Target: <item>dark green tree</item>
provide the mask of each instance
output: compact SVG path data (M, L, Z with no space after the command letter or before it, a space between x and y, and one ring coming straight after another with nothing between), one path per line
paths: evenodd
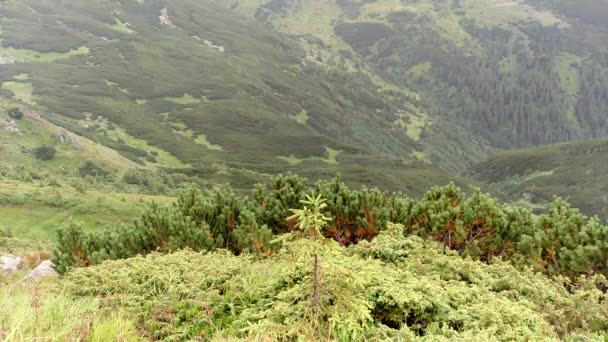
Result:
M8 111L8 115L12 118L18 120L22 119L24 115L22 111L18 108L17 107L13 108Z
M53 147L44 145L36 148L33 151L34 156L38 159L44 161L52 160L54 157L56 153L56 149Z
M87 176L98 177L104 177L108 176L111 172L106 166L103 166L93 161L89 160L85 162L83 166L79 168L79 174L83 177Z

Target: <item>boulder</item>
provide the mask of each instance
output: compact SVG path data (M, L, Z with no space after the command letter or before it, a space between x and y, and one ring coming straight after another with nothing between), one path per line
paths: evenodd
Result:
M61 144L71 144L75 149L83 151L84 149L73 136L71 136L67 130L63 128L60 127L60 131L54 134L53 137L58 140Z
M5 274L9 274L17 271L23 264L23 259L20 257L10 254L3 254L0 258L0 272L1 272Z
M54 270L55 265L52 261L46 260L41 263L33 270L29 274L26 278L28 280L35 281L47 277L52 276L56 276L59 274Z

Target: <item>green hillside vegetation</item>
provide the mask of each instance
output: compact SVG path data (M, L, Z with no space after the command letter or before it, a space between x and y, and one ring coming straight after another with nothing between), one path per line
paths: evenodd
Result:
M560 199L554 202L546 215L534 216L525 209L504 205L479 192L467 197L453 185L431 189L419 202L400 194L388 194L372 189L350 190L339 179L311 184L296 176L278 177L270 187L257 186L251 199L233 195L228 188L206 193L194 188L182 192L172 207L152 205L134 223L101 233L85 233L75 224L60 232L54 258L65 277L32 289L19 283L2 290L0 299L17 310L0 312L1 327L11 336L41 336L35 326L50 326L51 322L69 321L70 330L47 330L43 336L62 338L79 335L94 341L98 333L107 338L176 340L191 339L229 340L294 339L347 341L354 338L372 340L399 339L468 340L478 338L489 340L529 339L534 340L585 339L601 341L608 327L608 308L605 296L608 253L608 240L596 219L589 220ZM39 325L23 324L30 300L37 309ZM314 189L321 201L302 201ZM57 315L47 316L48 308L56 307ZM14 282L18 274L3 281Z
M153 203L131 224L119 226L103 232L91 232L74 222L58 232L58 243L54 259L60 272L65 272L73 267L99 264L105 260L126 258L155 251L168 252L185 248L201 250L227 249L236 254L249 253L269 255L277 251L276 236L295 231L297 222L291 215L291 211L310 208L303 199L309 194L317 194L327 201L328 224L324 227L318 227L320 235L336 240L340 245L345 246L372 239L391 222L403 225L405 235L416 235L441 242L445 247L466 256L490 263L494 257L501 257L521 265L531 266L549 275L559 274L574 279L580 276L598 274L608 276L608 240L597 218L588 218L559 197L546 207L547 212L537 217L526 209L504 204L478 191L468 197L452 183L444 187L432 187L418 202L401 193L386 193L375 188L352 190L338 178L313 184L297 176L289 175L276 177L269 186L256 185L250 197L236 195L231 188L217 188L209 191L193 188L182 190L174 206L168 207Z
M437 141L452 126L459 126L475 132L479 143L501 148L535 145L604 136L606 132L601 113L605 99L605 68L604 62L606 36L596 32L604 5L585 2L579 10L573 1L514 1L494 2L474 0L444 1L403 1L381 0L309 1L295 2L275 0L260 6L256 16L278 30L298 34L311 59L321 60L324 64L376 74L385 82L402 89L414 90L420 99L416 106L442 120L434 124L443 126L435 132L426 130L422 142L434 162L457 170L459 165L450 165L450 155L441 155L443 144ZM467 158L483 158L484 149L474 149L466 139L450 137L460 148L461 165L466 164Z
M521 272L503 262L488 265L441 253L440 249L417 238L403 238L401 226L395 226L372 241L344 249L332 241L322 242L317 250L320 262L322 283L318 314L314 315L309 298L313 285L311 247L309 241L301 240L286 243L282 252L262 260L219 252L204 254L186 251L164 256L158 254L121 261L108 262L96 267L78 270L66 276L64 286L75 299L98 297L103 298L102 309L118 305L134 316L135 324L143 326L149 339L183 339L202 338L216 341L235 340L329 340L346 341L354 339L378 340L465 340L476 339L499 340L525 339L536 340L557 340L561 338L588 338L599 341L607 323L605 297L595 287L593 281L586 281L581 288L569 294L560 283L531 272ZM544 301L549 296L554 300L549 304Z
M167 204L173 201L171 197L143 195L130 193L122 193L99 190L88 190L84 193L66 185L47 185L43 183L30 183L0 180L0 226L10 227L11 235L16 237L41 241L54 240L56 228L65 222L74 219L84 222L88 229L97 230L132 220L133 215L141 211L144 207L144 202L154 201Z
M13 274L0 273L0 341L454 341L606 341L608 337L608 125L608 3L588 0L101 0L0 0L0 251L24 257L24 267ZM28 279L29 271L49 259L60 274L35 282Z
M474 166L471 170L471 176L482 182L491 183L511 198L529 202L533 205L542 205L552 200L553 196L561 196L589 215L598 215L603 218L607 216L608 204L607 172L608 158L608 140L600 139L578 143L574 143L546 146L532 149L518 150L500 153L486 161Z
M340 172L347 178L361 181L362 175L387 188L398 186L399 182L388 182L376 175L398 172L402 161L413 161L412 152L420 148L403 129L395 129L394 116L409 98L407 94L380 89L363 73L354 73L305 61L305 53L298 42L259 23L252 17L239 16L231 6L211 1L190 1L167 6L171 25L162 24L158 16L166 5L164 1L105 1L94 6L79 0L72 0L61 4L25 0L7 2L1 7L2 45L7 49L27 49L41 53L64 53L85 45L87 53L47 63L21 58L10 50L3 52L17 62L3 65L0 77L6 97L29 104L50 121L75 133L113 149L132 161L141 165L158 163L161 167L188 168L193 173L238 187L253 184L265 175L296 169L278 156L293 156L310 164L312 168L300 168L301 172L312 177ZM373 154L383 161L373 168L360 167L353 162ZM336 160L326 155L326 148L342 151ZM428 178L438 173L434 166L428 165ZM38 33L43 31L47 39L40 41ZM166 159L149 156L152 151ZM204 144L196 138L205 136ZM191 77L198 72L202 77Z
M404 183L420 192L428 185L401 174L401 166L422 160L427 164L415 166L429 179L445 171L464 172L467 167L492 155L496 150L605 136L607 127L602 119L608 79L604 65L606 40L599 22L603 7L585 2L578 10L567 0L549 3L542 0L490 2L480 0L416 1L375 0L284 1L233 0L225 3L192 1L169 4L165 1L105 0L93 6L80 0L56 4L45 1L6 1L0 10L2 56L15 63L5 63L0 74L2 96L31 106L50 122L111 148L138 165L179 169L242 189L280 172L293 171L315 179L340 172L349 181L362 184L365 177L384 189L408 190ZM334 160L327 155L327 149L342 151ZM362 166L356 162L375 158L379 161ZM433 182L440 183L451 176L444 174ZM396 174L394 181L378 175Z
M442 174L440 169L459 173L500 149L604 136L606 129L601 121L605 98L604 35L595 33L595 22L580 21L563 2L551 5L537 1L494 4L479 0L402 2L385 0L369 1L281 1L234 0L226 3L191 1L169 4L164 1L104 1L92 7L79 0L58 4L24 0L8 2L0 9L3 53L16 62L3 65L0 75L3 96L31 105L47 120L108 147L141 166L180 169L242 190L279 172L292 171L314 179L340 172L347 181L360 185L365 177L384 189L424 191L429 185L400 170L419 160L427 163L415 166L425 179ZM35 51L42 57L52 54L66 54L66 58L42 61L21 56L17 51ZM327 155L327 148L341 152L334 160ZM158 16L165 8L169 21L162 23ZM443 174L432 182L441 183L451 176ZM356 162L378 158L364 167ZM395 179L379 176L393 174ZM41 41L40 31L48 38Z

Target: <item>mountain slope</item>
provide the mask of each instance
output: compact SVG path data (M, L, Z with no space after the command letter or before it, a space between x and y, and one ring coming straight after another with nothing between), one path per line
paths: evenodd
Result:
M474 166L471 170L472 177L480 181L489 183L500 189L513 199L537 207L551 200L553 196L561 196L588 215L599 215L603 218L608 217L608 139L599 139L584 142L553 145L530 149L516 150L502 153Z
M0 71L1 95L19 102L56 124L114 149L141 165L149 164L151 151L166 157L161 166L178 169L236 185L251 183L273 173L293 171L312 177L340 172L353 183L369 183L396 189L425 188L428 180L445 183L451 176L428 163L417 163L425 151L417 140L426 117L422 112L415 115L401 114L402 110L416 95L400 89L381 88L364 73L356 73L306 61L304 48L295 39L265 27L254 18L244 16L234 6L213 1L102 1L93 5L81 0L68 0L60 2L20 0L1 3L1 13L3 67Z
M368 184L417 193L434 183L444 183L455 177L463 186L472 182L455 176L498 150L606 136L608 123L603 113L608 97L608 70L605 63L607 37L600 22L602 4L586 3L576 12L570 2L465 0L375 1L347 0L234 0L228 1L104 0L92 5L82 0L49 1L18 0L1 2L0 95L37 112L52 123L111 148L140 166L177 170L243 189L274 174L290 171L314 178L340 173L353 185Z
M437 143L454 127L460 127L469 137L448 137L450 142L459 144L465 166L467 160L483 158L483 154L469 146L474 142L504 149L606 136L608 123L603 114L606 98L607 71L605 62L607 37L601 19L607 19L604 3L586 2L579 6L577 1L542 1L436 0L406 1L384 0L367 1L353 0L298 1L272 0L261 6L256 16L279 30L293 33L301 39L311 55L327 63L372 73L390 85L415 91L421 97L416 106L429 115L429 122L440 128L436 132L424 130L422 142L430 159L439 164L451 158L444 150L448 143Z
M0 99L0 152L0 162L3 167L18 166L58 172L62 168L77 168L86 160L95 160L117 170L125 170L139 166L137 164L113 150L88 139L77 135L51 123L38 115L35 111L22 107L24 117L18 121L6 114L14 108L20 108L18 103ZM50 161L41 161L34 158L32 151L39 146L51 146L58 150L57 157Z

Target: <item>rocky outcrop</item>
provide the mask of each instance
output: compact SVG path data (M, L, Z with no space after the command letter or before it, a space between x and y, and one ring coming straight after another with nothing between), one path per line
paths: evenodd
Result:
M4 274L9 274L18 271L23 264L23 259L20 257L10 254L3 254L0 258L0 272Z
M19 133L20 131L15 122L15 121L10 120L0 119L0 127L4 129L5 131L15 133Z
M223 53L225 50L224 46L218 45L216 45L212 42L206 39L203 39L197 36L193 36L194 39L199 41L203 41L207 46L207 47L218 50L219 52Z
M11 64L16 62L16 60L5 55L0 54L0 65L3 64Z
M54 270L55 265L51 260L46 260L41 263L33 270L29 274L25 279L31 281L36 281L46 277L58 276L58 273Z
M161 10L161 15L159 16L161 24L169 26L174 27L174 26L168 14L167 6Z
M84 150L84 149L78 142L68 131L63 128L61 128L59 132L58 132L53 135L55 139L56 139L62 144L71 144L75 149L80 150Z

